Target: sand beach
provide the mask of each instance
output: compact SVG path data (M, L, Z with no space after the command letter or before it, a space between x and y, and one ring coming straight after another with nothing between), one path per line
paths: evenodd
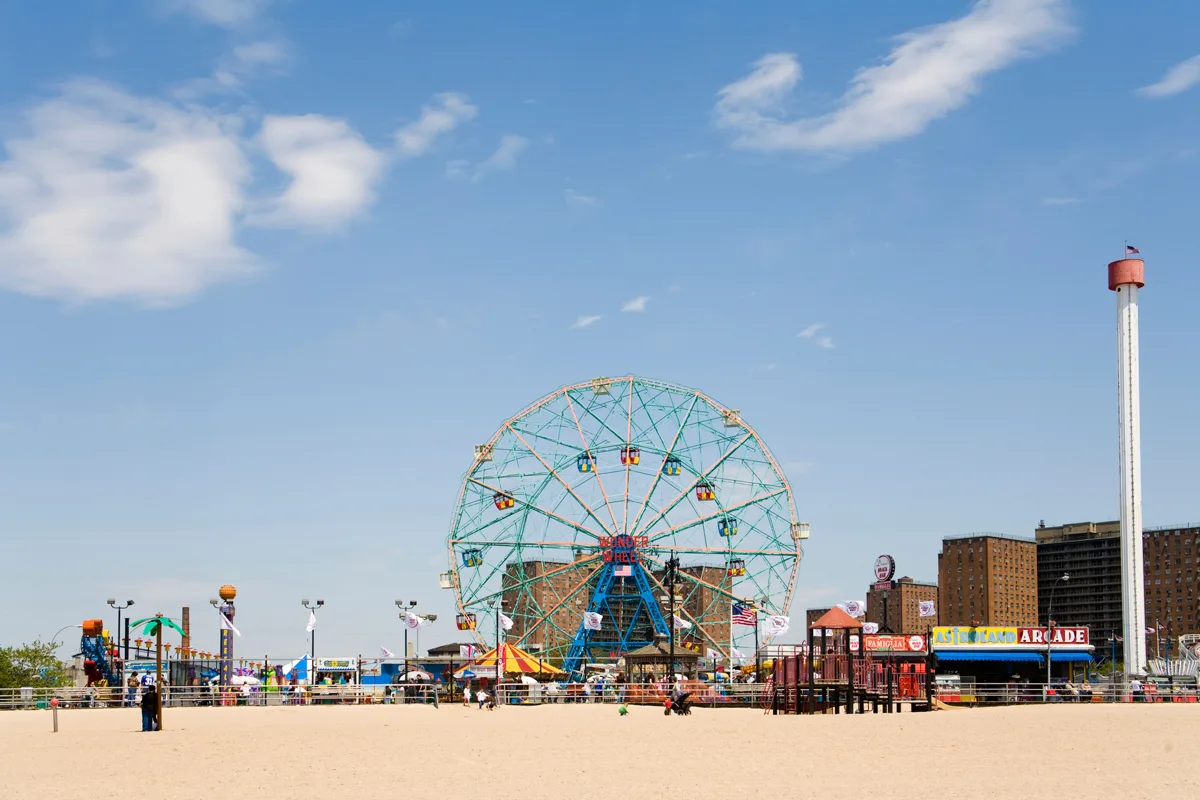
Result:
M612 706L550 706L483 711L459 706L376 706L169 709L164 732L142 734L137 710L60 710L60 733L53 734L48 710L0 714L0 794L5 798L155 797L188 798L491 798L611 798L694 797L945 798L1022 798L1028 800L1086 796L1159 797L1198 786L1200 705L1095 705L952 710L925 714L794 717L769 717L756 710L698 709L691 718L664 717L658 708L634 706L625 718Z

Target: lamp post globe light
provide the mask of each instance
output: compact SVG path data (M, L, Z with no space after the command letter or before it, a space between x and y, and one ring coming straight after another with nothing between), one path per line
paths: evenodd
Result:
M1052 633L1054 622L1052 612L1054 593L1060 583L1069 581L1069 574L1065 573L1056 579L1051 588L1048 601L1047 610L1046 647L1046 696L1048 699L1051 682L1051 672L1052 656L1051 651Z
M128 660L129 636L127 631L122 631L122 611L134 605L134 600L128 600L123 604L118 604L115 598L108 598L107 603L111 607L117 610L118 622L116 633L118 639L122 644L122 656L123 660Z
M310 651L309 655L308 676L309 685L316 685L316 680L315 635L315 612L325 604L324 599L317 599L315 604L310 604L308 597L301 600L303 606L310 611L309 631L310 633Z

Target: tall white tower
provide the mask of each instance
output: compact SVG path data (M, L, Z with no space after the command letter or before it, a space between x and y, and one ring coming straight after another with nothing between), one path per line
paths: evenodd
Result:
M1144 260L1125 258L1108 264L1109 289L1117 293L1117 327L1120 488L1120 521L1124 655L1125 675L1145 673L1146 665L1145 601L1142 532L1142 503L1140 457L1140 409L1138 319L1138 292L1144 285Z

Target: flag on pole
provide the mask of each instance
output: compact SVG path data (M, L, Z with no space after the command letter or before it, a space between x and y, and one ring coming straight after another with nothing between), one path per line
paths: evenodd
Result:
M767 617L765 633L767 637L772 637L788 633L790 620L787 616L778 615Z
M307 632L313 632L316 626L316 619L314 611L310 611L310 614L306 629Z
M499 615L500 624L504 631L508 631L512 629L514 625L513 620L501 612Z
M730 655L732 659L736 660L740 660L744 661L746 657L743 653L735 648L731 648Z
M931 617L936 615L936 606L934 601L919 601L919 617Z
M1125 249L1126 254L1140 254L1140 251L1136 247L1126 244Z
M757 610L751 606L735 603L732 607L732 624L751 626L757 626Z
M459 648L460 657L466 659L473 659L476 654L476 647L473 645L466 644L468 645L460 645Z
M613 573L614 577L632 577L632 565L620 565L615 568Z
M711 648L706 648L706 658L715 661L721 659L722 657L721 653Z
M241 636L240 631L236 628L234 624L224 613L219 611L219 614L221 622L221 629L225 630L229 630L235 633L239 637Z
M432 624L426 617L415 614L411 612L406 613L405 621L406 627L411 630L426 627Z
M692 628L692 623L684 619L677 615L673 615L673 627L677 630L686 630Z
M877 634L879 630L879 623L863 622L863 633L868 635L873 634Z
M603 617L600 613L594 612L584 612L583 619L585 629L587 630L600 631Z
M385 647L380 646L381 654L381 658L385 659L389 658L393 658L396 656L392 652Z

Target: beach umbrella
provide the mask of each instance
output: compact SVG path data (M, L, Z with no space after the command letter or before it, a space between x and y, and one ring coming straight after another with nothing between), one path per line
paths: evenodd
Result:
M431 680L433 676L429 673L422 670L410 670L401 677L401 680L405 681L424 680Z
M522 684L527 685L539 685L538 681L532 677L527 675L522 675L521 680Z
M252 685L259 685L261 682L259 678L247 675L232 675L229 681L230 685L240 685L245 684Z

